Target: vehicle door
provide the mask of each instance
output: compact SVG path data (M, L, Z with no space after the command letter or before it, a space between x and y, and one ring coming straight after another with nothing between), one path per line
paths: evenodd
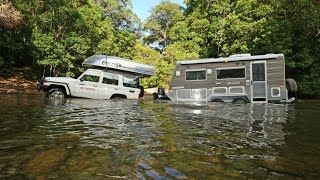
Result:
M110 99L110 97L114 94L120 94L118 93L119 89L119 76L120 75L107 72L104 72L103 75L102 79L102 83L99 86L99 99Z
M89 98L98 99L99 95L99 91L98 87L100 78L100 75L98 74L84 74L80 77L79 82L76 83L74 89L75 87L75 96L78 97Z
M264 102L268 102L267 95L267 81L266 62L264 61L254 61L256 62L251 62L251 102L259 102L257 103Z
M124 92L122 93L126 95L128 99L138 99L139 97L140 91L139 82L139 78L135 77L123 76L122 81L122 86L124 86L120 90Z

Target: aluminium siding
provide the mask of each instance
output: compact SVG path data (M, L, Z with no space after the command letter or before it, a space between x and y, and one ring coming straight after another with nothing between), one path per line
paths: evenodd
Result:
M256 60L225 62L213 62L199 63L185 64L177 63L169 87L170 91L177 89L199 89L204 88L208 89L208 98L212 93L211 91L213 87L221 87L244 86L244 93L247 94L249 99L251 98L251 83L250 85L251 77L251 62L256 61L266 61L267 85L267 96L268 100L276 100L285 99L285 64L283 56L280 56L276 59L260 59ZM245 67L245 78L233 79L224 79L216 80L216 70L220 68L233 68L235 67ZM211 69L212 73L208 75L206 70L206 80L192 81L186 81L186 70L199 70L202 69ZM280 97L271 97L271 87L280 87ZM176 76L176 71L180 71L180 76Z
M246 80L250 80L250 62L229 62L227 63L210 63L200 64L184 65L178 64L177 63L176 68L171 81L170 84L170 89L173 89L175 87L184 87L184 89L192 89L205 88L210 89L214 87L219 87L240 86L246 86ZM246 78L236 79L225 79L217 80L216 77L216 72L217 68L229 68L232 67L245 67ZM210 69L212 70L212 74L206 74L207 79L205 80L193 81L186 81L186 75L185 71L188 70L193 70L200 69ZM180 76L176 76L176 71L180 71ZM230 83L232 84L227 84Z
M285 77L285 63L283 58L279 58L279 59L268 61L267 62L267 84L268 100L276 100L285 99L286 97ZM272 93L271 88L276 88L279 87L280 89L280 97L272 97Z

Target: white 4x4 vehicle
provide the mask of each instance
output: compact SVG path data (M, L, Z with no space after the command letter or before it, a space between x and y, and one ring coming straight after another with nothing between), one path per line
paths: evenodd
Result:
M66 97L77 97L97 99L112 99L116 98L137 99L143 97L144 92L143 88L139 84L139 78L155 75L155 67L120 58L101 55L96 55L90 57L84 61L83 66L87 66L100 69L88 69L80 76L76 79L67 77L44 77L38 85L38 89L46 92L49 98L57 98L62 99Z

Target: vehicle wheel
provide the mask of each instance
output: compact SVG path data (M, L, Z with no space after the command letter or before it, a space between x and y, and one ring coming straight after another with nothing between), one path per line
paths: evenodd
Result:
M115 97L110 98L112 99L125 99L125 98L117 96Z
M47 94L47 97L50 99L61 99L61 100L65 98L66 98L66 93L63 89L59 88L53 88L49 90Z
M124 95L119 95L121 94L117 95L112 95L110 99L126 99L128 98Z
M219 99L215 99L211 101L214 102L218 102L220 103L225 102L223 100Z
M232 103L239 104L244 104L248 102L244 99L242 98L237 98L235 99L234 99Z

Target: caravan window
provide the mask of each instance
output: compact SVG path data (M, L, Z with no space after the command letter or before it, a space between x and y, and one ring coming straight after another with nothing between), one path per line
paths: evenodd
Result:
M245 78L245 67L240 67L242 68L231 68L225 69L227 68L221 69L217 69L217 79L223 79L240 78Z
M206 80L206 70L204 69L202 70L186 70L186 80Z

